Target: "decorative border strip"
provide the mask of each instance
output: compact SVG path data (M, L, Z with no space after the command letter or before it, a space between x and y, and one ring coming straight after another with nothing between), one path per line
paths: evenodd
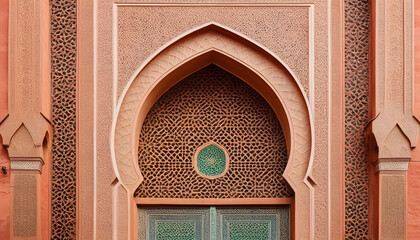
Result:
M51 16L51 57L52 101L52 125L53 129L52 150L52 164L51 209L52 213L51 234L51 239L76 239L76 63L77 13L77 0L50 0Z
M368 172L367 168L368 158L368 147L365 128L368 123L369 102L369 42L370 20L370 7L369 0L345 0L345 74L345 171L344 175L345 179L345 239L368 239Z
M219 198L199 198L195 199L189 198L134 198L135 203L141 205L156 205L160 204L165 205L222 205L281 205L291 205L294 201L294 197L286 197L282 198L231 198L227 199Z
M406 162L378 162L375 166L375 170L376 172L383 171L407 171L408 169L408 161Z
M37 171L42 172L42 162L40 161L21 161L23 160L13 161L13 160L9 163L11 164L10 167L11 170L22 170Z

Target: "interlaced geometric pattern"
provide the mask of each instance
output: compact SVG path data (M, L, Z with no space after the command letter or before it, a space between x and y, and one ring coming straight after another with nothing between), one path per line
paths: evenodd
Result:
M51 205L51 211L52 227L51 238L64 240L69 239L76 239L76 41L76 22L77 18L76 13L76 0L56 0L50 1L51 21L51 57L52 101L52 125L53 129L52 148Z
M269 240L270 238L270 223L266 222L258 223L260 222L256 222L250 221L252 222L233 222L229 224L229 239L234 240ZM272 226L275 227L277 226Z
M207 239L210 235L210 228L209 208L164 208L138 208L138 240L154 239L170 240L198 240Z
M367 168L368 156L368 152L365 127L368 123L369 99L369 35L370 13L370 5L368 0L346 0L345 3L345 239L368 239L368 173Z
M195 223L193 222L157 222L156 233L156 239L159 240L175 239L178 240L194 240L196 235L195 232Z
M290 213L288 207L277 207L272 209L256 208L249 209L243 208L216 208L216 236L221 236L221 239L255 240L269 240L267 239L275 240L290 240Z
M248 208L238 208L216 207L210 207L186 208L185 207L173 208L138 208L138 239L142 240L151 239L176 239L183 240L188 239L195 240L210 239L267 240L290 240L290 210L288 206L277 206L273 208L262 208L258 207Z
M198 171L202 174L206 176L216 176L221 174L225 171L226 167L226 157L224 152L222 149L215 145L211 144L211 145L205 147L199 151L197 158L197 165Z
M139 145L138 154L140 170L144 179L135 193L135 197L148 198L270 198L289 197L293 194L287 187L282 175L287 163L287 151L285 139L282 129L276 115L264 98L251 87L235 76L224 70L214 65L210 65L183 79L170 89L154 104L144 121L139 138ZM208 142L215 142L225 148L229 158L229 170L221 177L214 179L208 179L201 176L194 170L193 159L196 149Z

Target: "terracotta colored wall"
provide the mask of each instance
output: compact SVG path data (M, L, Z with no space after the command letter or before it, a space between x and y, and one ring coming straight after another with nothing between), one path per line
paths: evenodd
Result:
M0 121L6 116L8 108L7 95L8 84L7 79L8 75L8 69L7 65L8 57L7 53L8 47L8 1L0 1ZM10 183L10 161L9 161L6 149L3 147L1 137L0 138L0 167L5 166L7 169L7 174L4 174L2 170L0 169L0 239L9 239L10 224L9 217L10 216L9 209L9 199L10 191L9 187Z
M420 139L417 144L417 148L412 152L412 159L409 164L408 177L408 195L407 218L407 235L408 239L420 239ZM415 1L415 44L414 62L415 68L414 79L415 77L415 87L414 91L415 95L415 106L415 116L420 120L420 1Z
M7 174L4 174L2 170L0 169L0 238L9 239L10 221L9 203L10 201L9 197L10 195L10 161L9 161L6 149L3 147L1 137L0 138L0 168L5 166L7 169ZM0 81L0 88L4 87L3 86L3 81ZM1 95L0 101L3 101L3 95ZM2 73L2 70L0 70L0 73ZM0 110L3 111L3 109Z

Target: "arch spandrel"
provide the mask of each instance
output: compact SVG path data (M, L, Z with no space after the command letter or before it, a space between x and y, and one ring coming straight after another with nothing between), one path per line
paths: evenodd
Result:
M285 133L288 144L289 159L284 176L295 192L295 215L299 222L299 230L296 229L296 237L308 238L313 228L310 216L312 200L310 192L312 188L306 179L310 171L312 144L312 128L307 99L298 82L291 72L283 63L267 50L242 36L216 24L208 24L188 33L169 44L154 56L135 74L126 88L119 103L117 117L114 121L112 140L116 173L121 184L129 191L130 197L142 180L142 176L139 170L137 157L138 137L142 123L148 111L153 104L161 95L178 81L206 65L213 63L236 75L253 87L265 97L278 116Z

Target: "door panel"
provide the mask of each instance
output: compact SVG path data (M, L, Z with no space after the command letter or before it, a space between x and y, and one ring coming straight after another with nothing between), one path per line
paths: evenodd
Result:
M245 240L266 240L289 239L289 207L282 207L278 208L217 208L217 231L218 239Z
M192 240L197 239L203 239L203 220L201 216L195 215L153 215L149 217L149 233L150 239L156 239L160 240L169 239L175 239L179 240L190 239Z
M198 239L203 240L261 240L290 239L289 221L289 207L267 208L241 208L209 207L201 208L139 208L139 240L159 240L164 239L187 240L194 240Z
M144 240L148 239L159 240L166 240L170 239L179 240L199 240L208 239L210 223L209 212L209 208L172 208L174 209L166 208L139 208L138 213L138 220L139 228L138 239Z

